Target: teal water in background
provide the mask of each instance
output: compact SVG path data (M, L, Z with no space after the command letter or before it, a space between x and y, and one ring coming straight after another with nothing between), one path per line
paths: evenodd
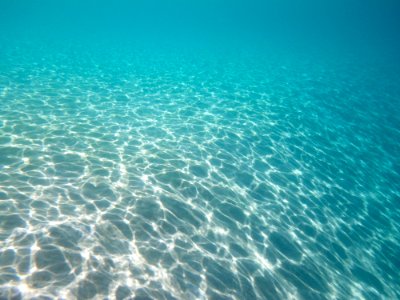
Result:
M134 2L130 3L17 1L4 0L0 8L0 299L396 299L400 298L400 69L398 37L398 11L397 2L383 1L321 3L285 1L277 3L242 2Z

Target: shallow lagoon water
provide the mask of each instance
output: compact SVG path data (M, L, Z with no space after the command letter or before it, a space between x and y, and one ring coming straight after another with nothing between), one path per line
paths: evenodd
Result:
M358 57L319 57L289 53L279 55L269 47L256 51L217 51L202 49L164 48L109 45L84 47L66 43L59 45L29 41L13 43L2 40L0 67L0 299L341 299L399 299L400 237L399 227L400 153L400 82L395 61L379 57L375 60Z

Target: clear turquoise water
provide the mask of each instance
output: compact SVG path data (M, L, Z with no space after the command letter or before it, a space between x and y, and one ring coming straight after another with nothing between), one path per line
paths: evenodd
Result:
M0 299L398 299L400 283L400 84L398 55L385 44L375 48L351 45L352 51L338 50L295 43L296 47L279 47L266 42L252 43L256 37L248 37L246 46L238 39L229 45L220 40L188 46L175 40L164 42L136 40L107 42L96 37L85 41L65 35L63 40L25 34L10 20L0 43ZM40 32L39 26L30 32ZM10 34L14 29L21 34Z

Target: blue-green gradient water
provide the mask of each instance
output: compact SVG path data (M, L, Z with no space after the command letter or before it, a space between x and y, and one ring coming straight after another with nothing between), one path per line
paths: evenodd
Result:
M59 2L2 0L0 4L0 299L245 299L400 299L400 83L399 10L396 1L327 1L211 2L157 1L107 2L103 1Z

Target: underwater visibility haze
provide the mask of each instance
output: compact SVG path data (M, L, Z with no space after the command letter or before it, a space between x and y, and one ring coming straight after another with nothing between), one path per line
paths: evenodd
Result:
M278 0L250 1L48 1L0 0L0 299L273 299L400 299L400 10L398 1L312 1Z

